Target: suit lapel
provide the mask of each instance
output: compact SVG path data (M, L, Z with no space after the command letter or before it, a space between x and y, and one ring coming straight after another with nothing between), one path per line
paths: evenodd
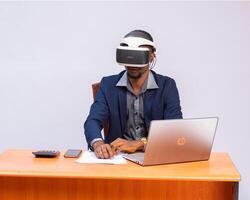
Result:
M126 89L122 87L119 88L118 99L119 111L120 117L121 133L124 134L126 121L127 106Z
M157 90L153 89L151 90L147 90L144 94L143 107L144 105L144 116L147 130L149 129L149 125L152 118L152 106L154 99L156 91Z

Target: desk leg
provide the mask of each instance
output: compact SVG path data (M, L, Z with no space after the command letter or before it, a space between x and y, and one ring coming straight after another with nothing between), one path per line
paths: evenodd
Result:
M240 199L239 198L239 182L236 182L234 187L235 199L236 200Z

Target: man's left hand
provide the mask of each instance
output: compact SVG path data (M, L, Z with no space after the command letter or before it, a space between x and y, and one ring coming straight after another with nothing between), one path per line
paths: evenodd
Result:
M111 145L113 151L118 152L116 153L121 152L132 153L138 150L143 150L144 147L144 143L141 141L131 140L133 141L123 139L121 138L117 138L117 139L113 141L110 145Z

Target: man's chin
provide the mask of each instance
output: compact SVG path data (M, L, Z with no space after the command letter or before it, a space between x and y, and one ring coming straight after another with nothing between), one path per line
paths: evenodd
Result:
M129 78L134 79L138 79L143 75L139 72L140 73L130 73L128 70L127 74Z

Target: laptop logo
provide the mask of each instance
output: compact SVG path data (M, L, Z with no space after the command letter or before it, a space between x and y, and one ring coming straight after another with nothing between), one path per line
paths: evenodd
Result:
M181 137L177 139L177 144L178 146L182 146L186 144L186 139L183 137Z

